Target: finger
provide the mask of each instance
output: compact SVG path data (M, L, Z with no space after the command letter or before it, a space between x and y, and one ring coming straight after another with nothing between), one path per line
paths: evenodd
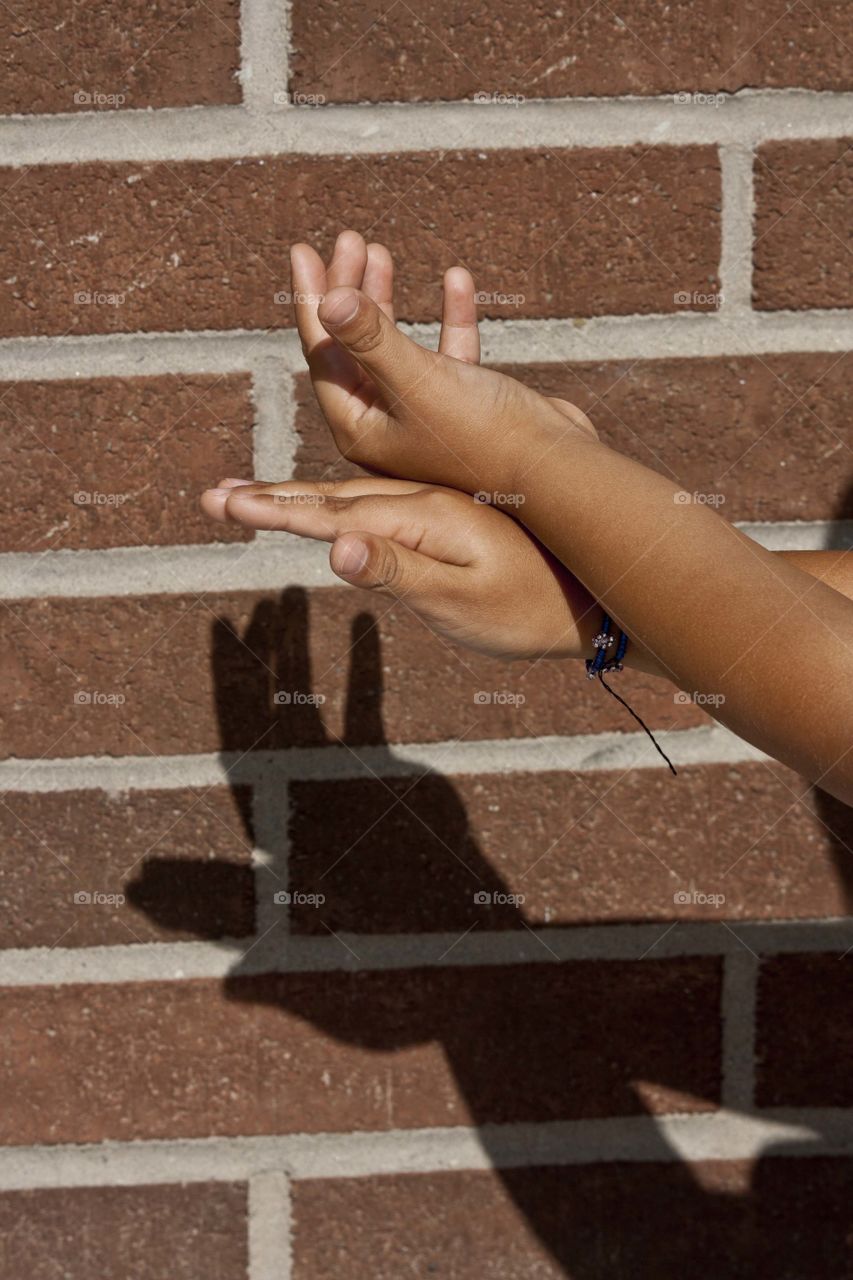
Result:
M426 395L425 377L435 357L401 333L374 301L352 287L329 291L317 313L324 327L356 360L371 376L389 402L405 401L407 397L414 397L415 404Z
M453 267L445 273L443 284L443 311L438 350L440 354L450 356L465 362L477 364L480 358L480 345L473 277L464 267Z
M223 521L228 521L225 506L227 498L231 496L231 490L238 487L246 494L312 494L332 497L397 496L425 491L423 483L390 478L365 476L339 482L323 481L314 482L299 480L276 482L222 480L217 487L205 490L200 499L202 508L209 517Z
M344 534L336 540L329 555L332 571L352 585L387 592L401 599L405 598L411 607L417 608L419 601L426 600L430 602L430 614L440 610L442 600L452 587L456 576L465 571L404 546L389 538L373 533L355 531Z
M326 272L326 290L344 286L361 288L368 259L367 247L363 237L355 230L344 230L337 238L332 257Z
M299 243L293 245L290 251L292 290L296 323L303 349L307 355L319 344L327 341L327 334L317 316L318 306L327 288L326 269L318 253L309 244Z
M372 243L367 246L367 260L362 287L367 296L373 299L390 320L394 322L393 287L393 259L388 249L382 244Z
M423 542L451 544L453 534L435 527L434 511L414 493L390 494L370 493L341 497L320 493L273 493L232 488L225 498L225 516L248 529L277 530L330 542L353 529L368 529L416 548Z
M598 432L586 414L576 406L567 400L555 397L547 397L557 410L570 420L572 424L598 439Z
M222 523L228 523L228 518L226 512L226 502L232 491L237 488L251 488L256 482L226 478L221 481L218 487L205 490L200 497L200 504L203 511L208 517Z

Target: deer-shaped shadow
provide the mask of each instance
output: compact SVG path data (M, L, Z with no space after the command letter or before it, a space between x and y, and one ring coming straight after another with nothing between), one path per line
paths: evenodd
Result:
M430 1041L440 1043L467 1111L450 1122L477 1125L483 1145L500 1162L501 1124L589 1116L643 1116L653 1093L711 1110L719 1101L719 1027L704 998L692 999L690 960L673 982L667 962L647 958L641 991L629 977L638 962L606 962L612 980L599 989L588 961L515 965L452 966L452 951L443 966L421 968L402 985L394 971L356 983L344 972L337 998L329 998L328 978L315 995L310 981L259 983L239 959L224 984L229 999L272 1003L343 1043L383 1055ZM523 911L507 899L513 891L481 853L456 786L436 771L418 780L403 775L381 729L382 667L376 621L365 613L353 623L344 738L348 746L372 746L371 768L385 779L292 782L290 887L326 894L323 906L293 906L292 927L296 934L462 934L474 927L525 933ZM622 1164L616 1181L601 1167L565 1164L535 1170L501 1167L495 1173L544 1250L535 1275L591 1280L702 1275L707 1278L837 1276L841 1209L826 1189L825 1256L814 1256L814 1230L796 1232L796 1213L813 1213L814 1203L798 1206L769 1151L755 1164L747 1192L707 1187L652 1133L645 1154L650 1163ZM325 746L330 740L318 705L297 697L271 708L273 689L310 692L307 602L303 591L292 589L259 605L242 637L224 618L213 626L213 656L223 752L244 746L247 713L264 735L259 746ZM192 930L185 905L210 892L246 896L246 868L149 859L129 894L162 925ZM824 819L836 833L839 868L850 879L853 812L825 798ZM249 843L253 843L250 797L246 788L234 788ZM808 1166L818 1178L827 1163L814 1156ZM672 1053L673 1044L688 1039L690 1053ZM547 926L531 922L547 942Z

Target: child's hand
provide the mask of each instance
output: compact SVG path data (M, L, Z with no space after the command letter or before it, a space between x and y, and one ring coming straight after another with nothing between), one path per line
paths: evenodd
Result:
M441 635L485 653L505 658L588 657L600 613L586 591L512 518L464 493L409 482L366 478L335 484L298 483L256 484L228 481L202 495L202 508L212 518L256 529L281 530L334 543L329 557L333 570L347 582L393 596Z
M445 272L442 325L438 353L425 349L402 334L394 324L392 294L393 263L386 247L366 243L358 233L348 230L339 236L328 269L310 245L294 245L291 254L296 320L317 397L342 454L371 470L505 496L519 492L521 474L533 450L539 457L568 435L594 441L596 433L582 412L566 401L544 397L504 374L478 367L479 343L473 277L461 266Z

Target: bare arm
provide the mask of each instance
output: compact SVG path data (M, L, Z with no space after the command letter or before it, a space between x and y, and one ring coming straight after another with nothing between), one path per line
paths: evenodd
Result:
M602 445L584 414L566 402L541 396L498 371L478 367L474 289L470 274L457 267L445 277L445 318L449 341L433 353L411 341L393 324L387 250L379 271L390 290L375 302L346 272L337 254L328 270L309 246L293 250L297 306L297 322L317 395L340 449L356 462L386 474L515 501L518 518L634 638L637 660L645 654L680 688L719 695L715 715L737 733L853 804L853 601L830 585L835 569L815 578L793 560L762 548L706 506L695 504L671 481ZM364 258L364 242L355 235L352 252ZM341 375L341 360L356 369L357 376Z
M853 602L830 583L850 579L844 553L823 553L819 578L803 571L803 553L782 557L762 548L707 507L679 501L680 490L674 483L580 434L558 436L548 427L536 434L514 479L525 524L583 583L675 684L721 697L714 715L736 733L793 767L849 803L853 801Z

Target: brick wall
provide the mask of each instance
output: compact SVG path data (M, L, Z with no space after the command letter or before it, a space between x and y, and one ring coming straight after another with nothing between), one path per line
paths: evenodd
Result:
M400 253L400 314L417 335L435 338L440 271L460 255L485 295L484 358L583 405L611 443L709 497L758 540L777 548L852 544L850 223L853 14L846 3L668 4L532 6L242 0L51 3L0 11L0 447L9 479L0 525L3 680L0 1006L3 1020L2 1279L317 1280L321 1277L822 1277L853 1276L849 1230L853 1129L853 819L847 810L711 723L703 708L652 679L625 675L633 700L681 767L675 782L618 706L561 663L500 665L430 638L408 612L334 586L324 548L205 524L195 495L222 476L343 475L313 404L286 304L288 242L354 225Z

